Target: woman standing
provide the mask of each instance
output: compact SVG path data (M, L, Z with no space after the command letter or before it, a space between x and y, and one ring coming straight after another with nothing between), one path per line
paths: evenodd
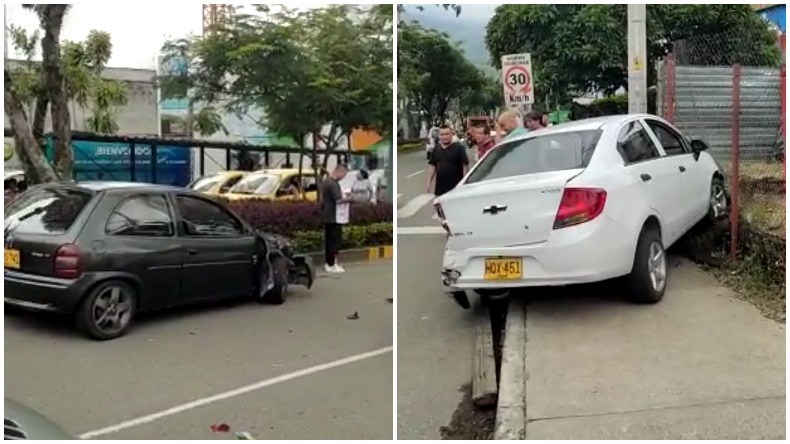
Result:
M354 202L367 203L375 203L376 198L373 186L371 181L369 178L369 174L366 170L362 169L358 173L355 181L351 189L351 195Z

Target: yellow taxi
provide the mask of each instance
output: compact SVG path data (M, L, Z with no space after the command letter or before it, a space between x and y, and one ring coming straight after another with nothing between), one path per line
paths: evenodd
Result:
M230 200L239 200L256 198L261 199L286 200L302 200L317 201L317 185L315 179L315 172L311 169L303 169L300 176L298 169L266 169L248 173L222 196Z
M246 175L250 173L247 171L222 171L215 173L205 175L197 179L188 185L187 188L212 196L218 196L226 193Z

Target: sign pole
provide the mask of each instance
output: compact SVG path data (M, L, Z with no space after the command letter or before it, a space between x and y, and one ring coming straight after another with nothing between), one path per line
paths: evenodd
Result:
M647 78L646 71L647 67L646 28L646 4L630 4L627 6L628 22L628 27L627 31L628 39L628 93L629 113L647 113Z

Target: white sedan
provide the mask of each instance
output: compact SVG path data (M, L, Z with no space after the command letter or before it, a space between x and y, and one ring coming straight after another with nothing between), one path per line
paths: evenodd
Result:
M500 144L483 156L456 188L435 200L436 210L448 234L442 269L442 280L445 291L464 307L470 307L466 291L473 290L485 297L499 297L512 288L536 286L558 286L599 281L625 276L631 301L643 303L655 303L661 300L667 287L668 268L665 250L696 224L705 218L716 219L726 215L728 203L723 175L703 141L687 139L667 121L653 115L623 115L581 120L531 132L517 139Z

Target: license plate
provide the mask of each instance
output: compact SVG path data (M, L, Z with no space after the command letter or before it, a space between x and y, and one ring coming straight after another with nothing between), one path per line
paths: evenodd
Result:
M522 258L487 258L485 261L484 280L507 280L522 279Z
M20 251L13 249L4 249L4 267L9 268L20 269Z

